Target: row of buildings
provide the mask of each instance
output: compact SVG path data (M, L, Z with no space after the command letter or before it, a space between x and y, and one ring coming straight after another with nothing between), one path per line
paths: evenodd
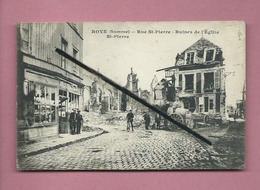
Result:
M120 111L125 111L134 108L138 108L139 104L115 88L107 84L97 77L80 68L78 65L66 59L55 52L55 48L59 48L65 52L71 55L76 59L82 62L83 58L83 24L77 23L19 23L17 29L17 61L18 67L17 76L17 109L18 141L28 141L44 137L56 135L69 132L69 115L73 108L88 111L97 111L103 113L113 110ZM127 78L126 88L141 98L154 105L162 106L177 99L182 103L183 108L187 109L192 112L198 112L225 113L225 99L226 95L225 86L225 67L221 48L204 38L202 38L179 54L177 54L174 66L163 68L156 71L165 71L165 78L160 81L154 76L151 85L150 91L146 90L141 90L138 86L138 78L136 73L132 69Z
M117 110L121 109L121 92L105 83L97 77L92 75L74 63L66 59L55 52L55 48L59 48L72 56L79 61L83 61L83 24L79 23L20 23L17 27L17 69L17 109L18 141L28 141L44 137L53 136L63 133L69 133L69 115L73 108L88 111L97 111L106 112L112 110Z

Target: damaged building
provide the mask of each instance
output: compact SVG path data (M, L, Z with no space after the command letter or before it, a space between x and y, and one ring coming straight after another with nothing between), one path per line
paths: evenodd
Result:
M91 85L89 87L90 91L89 89L90 98L88 102L89 104L90 111L99 112L103 114L104 113L111 111L120 111L121 107L121 98L122 94L119 90L114 87L110 85L98 78L94 78Z
M150 103L151 101L151 93L147 90L142 90L142 89L138 87L139 80L136 73L134 73L133 68L131 68L131 72L127 75L127 83L125 87L126 89L130 91L137 96L145 101ZM132 109L138 110L142 110L144 109L142 105L141 104L124 93L122 93L121 104L121 110L124 111Z
M155 102L173 102L177 97L181 101L182 107L192 112L200 113L200 112L225 114L225 99L226 95L225 90L225 68L223 55L221 48L203 37L198 41L176 56L175 65L173 66L157 70L158 71L165 71L165 79L162 79L154 88L155 98Z
M138 96L139 95L139 91L138 84L139 80L136 73L133 72L133 68L131 68L131 72L127 75L127 83L125 87L125 88L133 93ZM134 105L135 105L135 101L124 93L122 93L122 102L121 100L122 107L122 111L124 111L128 110L133 109Z

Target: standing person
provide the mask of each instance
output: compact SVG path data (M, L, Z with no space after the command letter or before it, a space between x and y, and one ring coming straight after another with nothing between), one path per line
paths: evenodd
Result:
M150 125L150 116L148 112L146 112L143 117L144 117L145 123L145 129L148 130Z
M77 134L80 134L81 130L81 127L83 123L83 118L81 114L80 115L80 110L78 110L77 113L76 117L77 121Z
M133 115L132 110L129 110L131 111L127 114L126 119L127 117L127 125L130 127L131 126L132 130L133 131L134 131L133 128L133 123L134 113ZM130 130L131 129L129 129L129 130ZM129 125L130 125L130 126L129 126Z
M166 112L168 116L172 116L174 112L174 110L172 104L173 103L169 104L166 106ZM166 118L164 121L165 128L167 129L168 127L168 121Z
M73 112L71 112L69 119L70 126L70 130L72 135L76 133L77 122L77 118L76 114L77 116L76 110L74 107Z
M156 112L155 119L155 125L157 126L154 126L158 129L160 129L161 115L157 113Z
M164 106L163 105L162 111L165 113L167 113L168 108L170 107L169 103L165 103L167 104ZM168 122L168 120L164 118L164 128L167 128Z
M173 103L173 107L172 105L173 109L173 111L174 113L177 108L181 108L182 106L180 101L178 97L177 96L174 102Z

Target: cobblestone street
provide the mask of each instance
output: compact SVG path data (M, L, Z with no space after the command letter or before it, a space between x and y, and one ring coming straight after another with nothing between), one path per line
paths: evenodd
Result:
M112 170L149 170L200 169L215 168L215 167L210 155L196 139L181 131L172 132L161 130L145 130L141 128L137 128L134 132L126 132L125 127L109 126L101 126L109 132L89 140L83 142L77 143L44 153L19 159L18 164L20 169L29 170Z

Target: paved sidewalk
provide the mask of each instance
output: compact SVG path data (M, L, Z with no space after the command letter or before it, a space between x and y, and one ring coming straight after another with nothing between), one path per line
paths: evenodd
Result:
M43 139L36 142L20 145L17 146L17 157L26 157L38 154L63 147L89 139L96 137L105 133L107 133L107 131L100 129L98 130L86 132L81 132L83 133L75 135L67 134L60 134L56 137L52 137Z

